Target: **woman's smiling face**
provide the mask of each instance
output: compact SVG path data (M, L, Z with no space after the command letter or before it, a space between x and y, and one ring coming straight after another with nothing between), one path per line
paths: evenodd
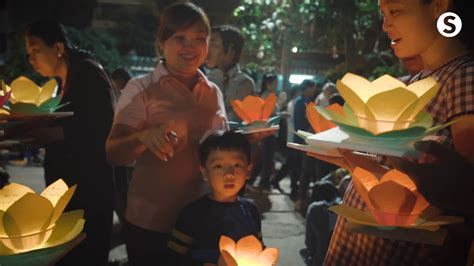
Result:
M207 56L208 50L208 35L207 30L204 24L200 22L196 22L191 26L185 29L176 32L162 43L159 43L165 57L167 66L178 73L191 74L195 73L198 68L203 63Z
M379 0L379 6L384 18L383 29L388 35L391 41L391 45L397 57L402 58L414 56L421 54L428 50L434 41L439 35L436 28L436 17L433 3L424 4L421 0Z

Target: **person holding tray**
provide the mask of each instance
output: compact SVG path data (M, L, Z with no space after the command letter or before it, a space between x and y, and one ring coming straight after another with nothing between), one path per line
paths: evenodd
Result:
M112 168L106 160L105 149L105 141L112 124L113 114L111 95L112 85L102 66L95 60L89 52L79 49L72 44L62 25L58 22L53 20L42 20L29 25L25 32L25 39L29 60L34 70L44 77L59 78L61 86L61 104L66 104L58 110L72 112L73 116L58 119L53 126L33 129L30 133L40 142L46 143L46 151L44 163L46 186L61 178L70 186L77 184L77 190L68 205L66 210L84 209L86 238L56 265L105 265L108 261L113 214L113 189Z
M380 8L384 16L383 28L392 41L392 47L398 58L420 55L425 69L413 78L412 82L419 80L431 75L437 80L441 87L438 93L424 109L433 116L435 124L443 124L460 117L467 117L471 122L474 112L474 58L472 54L472 22L468 23L472 16L462 8L468 2L461 0L380 0ZM337 223L325 261L325 265L352 265L356 264L399 265L465 265L468 251L471 240L468 235L450 233L442 247L399 240L387 239L351 232L348 227L348 222L340 218ZM474 123L456 123L449 127L438 131L434 137L438 142L452 147L469 161L474 161L474 143L471 136L474 131ZM378 176L388 170L376 162L355 155L349 151L342 151L343 157L333 157L314 155L318 158L334 163L349 170L359 166ZM437 18L447 11L457 13L464 20L461 35L453 38L443 37L436 28ZM351 184L344 197L344 204L362 210L366 208L365 204ZM451 176L443 176L448 180ZM463 178L473 178L467 175Z

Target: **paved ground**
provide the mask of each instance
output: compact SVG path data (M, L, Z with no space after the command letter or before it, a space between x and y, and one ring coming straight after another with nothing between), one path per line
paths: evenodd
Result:
M293 203L287 195L279 194L265 194L254 192L249 194L249 197L253 198L262 211L263 215L262 228L263 226L263 237L266 245L270 247L277 247L280 251L280 257L278 265L285 266L301 266L305 265L298 251L304 247L304 219L300 214L293 211ZM41 192L44 188L43 169L39 167L6 166L11 177L10 181L27 185L37 192ZM122 240L118 234L114 234L112 241L114 246L111 250L110 255L110 260L118 263L114 265L126 265L126 254L124 245ZM289 191L289 180L285 179L280 184L285 191ZM118 224L118 220L116 216L114 218L114 224Z

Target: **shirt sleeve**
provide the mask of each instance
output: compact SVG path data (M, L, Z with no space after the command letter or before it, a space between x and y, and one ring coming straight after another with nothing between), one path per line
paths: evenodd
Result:
M216 118L218 118L218 121L214 120L213 123L213 128L219 130L228 130L227 117L224 101L223 95L220 89L216 88L216 93L218 104L218 110L216 114Z
M461 67L453 73L453 77L449 85L448 84L449 88L446 92L445 101L446 99L446 114L447 122L459 116L470 114L474 114L474 64L471 63L467 66Z
M184 262L191 260L190 251L192 250L195 239L195 230L196 222L192 223L196 219L192 213L189 208L185 208L181 213L176 223L174 228L171 233L171 237L168 243L168 248L170 251L171 256L170 260L176 264L173 265L184 265Z
M256 231L257 229L257 237L259 241L263 244L262 228L261 221L261 216L260 212L258 208L255 204L250 201L247 200L246 202L249 207L252 218L253 219L256 226L257 226Z
M121 124L136 128L140 127L145 122L147 117L146 108L146 99L144 91L137 80L133 80L128 82L125 88L123 89L115 110L114 124Z

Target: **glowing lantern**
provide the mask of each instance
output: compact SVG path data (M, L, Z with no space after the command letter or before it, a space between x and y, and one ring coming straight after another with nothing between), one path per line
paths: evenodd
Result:
M259 240L255 236L251 235L242 238L236 243L230 238L225 236L221 236L219 244L221 255L218 265L221 266L225 265L228 266L267 266L276 265L278 259L279 253L278 249L274 248L267 248L264 250Z
M306 114L309 122L311 126L316 133L322 132L335 127L337 126L335 124L331 122L319 113L315 108L316 107L314 103L310 102L306 107ZM329 106L324 108L325 109L341 115L345 115L342 107L338 104L333 104Z
M20 253L43 248L50 247L64 243L72 239L80 233L84 223L82 210L62 214L65 208L75 191L76 185L70 188L60 179L49 186L39 195L28 187L19 184L13 183L6 186L0 190L0 240L3 245L0 248L0 255Z
M409 128L424 107L438 91L440 87L434 78L430 77L424 79L413 83L407 86L399 80L388 75L385 75L371 82L360 76L348 73L340 80L338 80L336 85L340 94L353 111L358 122L359 127L363 128L371 132L375 135L385 132Z
M418 192L416 186L410 178L405 174L395 169L389 171L379 180L370 172L356 166L352 176L354 186L368 207L372 215L377 222L384 225L395 226L405 226L413 224L415 221L429 205L425 198Z
M58 87L56 80L52 79L45 83L43 87L40 87L28 78L21 76L13 81L9 86L2 82L2 91L7 92L11 92L10 103L11 101L11 114L19 113L23 114L46 113L54 112L61 100L59 96L54 97Z
M243 101L237 100L230 101L235 113L239 116L246 125L250 124L254 122L261 121L266 122L270 117L277 102L277 98L275 94L270 93L267 98L263 99L262 98L250 95L245 97Z

